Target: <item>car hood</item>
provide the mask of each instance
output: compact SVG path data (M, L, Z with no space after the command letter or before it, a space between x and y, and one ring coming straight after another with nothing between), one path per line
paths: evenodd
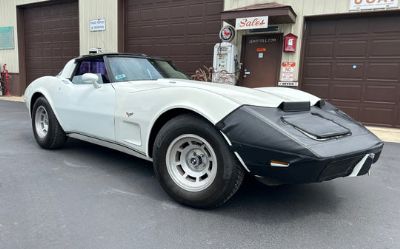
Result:
M116 88L123 88L130 92L132 92L151 90L162 88L175 88L178 90L184 88L190 88L209 92L211 94L216 94L231 100L240 105L248 105L270 107L278 107L283 102L310 102L311 106L315 105L320 99L317 97L305 92L291 88L277 87L250 88L224 84L189 80L175 79L159 79L152 81L134 81L115 84Z
M175 79L159 79L159 83L168 85L172 87L188 87L200 89L220 95L230 99L242 105L248 105L272 107L278 107L283 102L310 102L311 106L315 105L320 99L320 98L305 92L291 88L277 87L249 88L225 84L204 82L198 81Z

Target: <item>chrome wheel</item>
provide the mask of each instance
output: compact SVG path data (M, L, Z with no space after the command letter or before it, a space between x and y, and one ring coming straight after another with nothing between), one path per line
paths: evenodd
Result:
M43 106L39 106L36 111L35 116L35 127L37 135L41 138L45 138L48 133L49 125L49 121L48 114L46 110Z
M168 146L166 157L166 164L168 172L173 181L184 190L195 192L201 191L209 187L213 182L217 173L217 159L213 148L206 140L199 136L192 134L186 134L178 137Z

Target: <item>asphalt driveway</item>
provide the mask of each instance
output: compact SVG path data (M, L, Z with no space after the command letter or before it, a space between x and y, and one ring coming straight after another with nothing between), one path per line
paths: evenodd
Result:
M178 205L166 195L156 181L150 163L112 150L71 139L63 150L49 151L40 149L33 139L28 113L23 103L0 101L0 249L35 248L97 248L283 248L400 248L400 144L387 143L380 161L373 168L372 175L355 178L344 178L324 183L271 188L249 180L228 204L216 210L206 211L192 209Z

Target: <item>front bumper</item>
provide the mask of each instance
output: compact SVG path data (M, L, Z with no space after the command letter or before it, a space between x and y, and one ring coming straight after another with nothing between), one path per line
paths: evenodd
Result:
M241 106L216 125L226 136L232 145L232 150L238 154L241 160L249 170L251 174L268 178L281 183L305 183L325 181L340 177L363 175L369 172L371 165L379 159L383 146L383 142L361 125L350 118L330 108L312 107L310 111L303 113L310 113L322 116L348 129L350 133L344 136L320 140L308 136L291 125L284 122L282 117L289 115L298 115L298 113L287 113L276 108L271 108L247 106ZM270 161L287 162L288 165L276 165Z
M320 182L334 179L340 177L346 177L351 175L356 176L364 175L368 173L372 164L376 162L379 158L384 144L379 144L378 146L365 150L340 156L321 158L302 156L297 156L287 152L276 151L254 147L247 145L241 145L235 148L252 174L258 176L267 177L279 183L303 183ZM271 160L275 160L278 158L281 160L290 162L287 167L271 166ZM360 162L362 167L355 169Z

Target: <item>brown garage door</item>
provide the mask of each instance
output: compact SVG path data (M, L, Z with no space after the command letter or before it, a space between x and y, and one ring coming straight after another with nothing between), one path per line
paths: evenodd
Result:
M306 28L305 47L303 63L302 89L313 93L332 102L356 119L370 125L400 127L400 24L400 15L392 16L344 17L337 17L327 20L312 20L306 22Z
M63 67L67 61L79 55L79 15L77 0L71 2L67 2L48 5L30 6L23 9L23 17L25 48L25 61L27 82L28 84L36 78L46 75L56 75Z
M218 33L221 27L220 14L223 9L223 0L137 0L133 1L125 0L125 52L142 53L153 56L160 56L165 58L172 59L178 68L189 74L193 74L196 69L204 65L208 66L212 66L212 60L213 48L218 39Z

